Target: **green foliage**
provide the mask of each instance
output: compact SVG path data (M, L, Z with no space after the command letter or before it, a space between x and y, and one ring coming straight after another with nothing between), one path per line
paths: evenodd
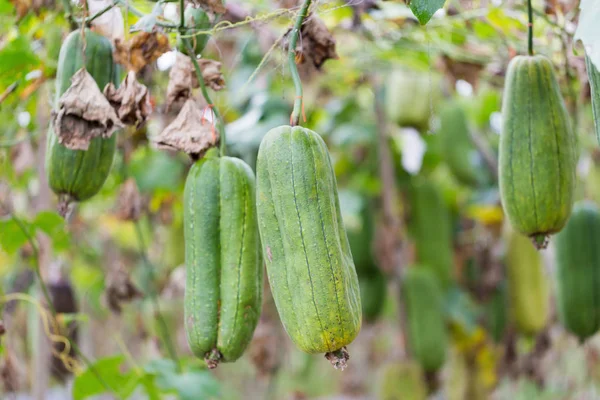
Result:
M425 25L431 18L435 12L444 6L445 0L410 0L410 7L414 14L417 18L421 25Z

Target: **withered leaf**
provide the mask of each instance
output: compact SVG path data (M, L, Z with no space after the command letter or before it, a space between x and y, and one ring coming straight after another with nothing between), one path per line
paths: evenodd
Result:
M142 201L136 182L134 178L129 178L121 186L117 201L117 215L119 219L127 221L137 221L141 215L142 207Z
M322 20L311 14L305 21L301 28L300 37L296 49L297 54L296 57L297 62L301 64L310 61L319 70L323 63L329 59L337 59L336 47L336 43L335 39Z
M92 139L97 137L108 138L117 130L123 126L112 107L100 90L92 76L83 68L75 73L71 80L71 85L59 100L58 111L53 113L53 128L59 143L72 150L87 150Z
M209 108L202 109L195 100L190 98L186 101L178 115L161 133L152 139L152 140L158 148L176 150L185 152L193 158L198 158L207 150L217 144L219 137L218 131L215 128L214 123L206 118L208 115L212 116L212 110Z
M192 89L200 87L193 63L190 57L181 53L177 53L176 61L170 71L167 92L167 108L170 109L172 105L184 100L184 101L191 97ZM205 85L216 91L223 89L225 84L221 71L221 63L210 59L200 59L198 62L202 72Z
M111 311L118 314L122 311L122 304L133 301L134 299L143 297L143 293L134 285L128 273L121 268L108 272L106 279L106 293L105 291L106 300Z
M169 42L167 36L159 32L137 32L127 43L115 38L115 61L123 65L129 70L139 72L145 66L157 60L161 55L170 50Z
M129 71L118 90L111 82L105 87L104 92L106 97L115 110L119 118L124 124L139 127L146 121L147 117L151 114L152 110L148 88L144 85L138 82L134 71Z
M206 11L217 14L223 14L226 12L226 8L223 4L223 0L192 0L192 3L201 7Z
M216 91L222 90L225 86L225 82L222 75L221 68L221 63L217 61L209 59L199 59L198 62L202 72L203 77L205 84L213 90Z

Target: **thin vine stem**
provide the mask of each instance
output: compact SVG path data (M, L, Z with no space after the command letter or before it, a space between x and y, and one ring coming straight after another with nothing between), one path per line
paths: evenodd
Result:
M290 119L290 125L294 126L298 125L303 105L303 93L302 84L296 63L296 47L303 21L307 17L309 8L311 4L312 0L305 0L298 15L291 33L288 54L288 62L295 89L296 96L294 102L292 113Z
M214 122L219 133L220 141L220 156L226 156L226 137L223 120L219 112L212 101L206 87L201 69L188 39L181 38L190 57L194 66L202 94L209 107L212 111L215 118Z
M91 23L93 21L106 13L119 4L119 0L115 0L115 1L104 8L98 11L94 14L91 16L87 17L84 21L86 25Z
M154 266L151 263L147 255L147 249L139 222L135 221L135 226L136 234L139 246L140 255L142 259L143 263L147 270L151 283L149 291L155 314L160 326L162 340L164 342L171 359L175 362L178 372L181 372L181 365L167 325L161 311L156 291L154 286L155 282Z
M533 50L533 15L532 0L527 0L528 10L528 54L532 57L534 53Z

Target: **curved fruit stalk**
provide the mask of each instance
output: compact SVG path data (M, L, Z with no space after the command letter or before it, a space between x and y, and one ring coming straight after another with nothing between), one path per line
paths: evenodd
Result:
M527 238L507 226L506 239L506 250L505 261L507 270L508 286L511 315L517 331L523 334L533 336L540 332L545 326L548 320L549 312L549 284L544 269L543 261L541 255L531 244Z
M575 205L572 215L564 229L556 237L556 270L557 294L556 298L559 320L566 329L574 334L582 341L597 333L600 328L600 251L598 247L600 240L600 212L597 206L590 202L583 202Z
M427 388L423 372L419 364L409 361L392 363L385 365L382 372L381 383L379 386L379 399L384 400L427 400Z
M256 217L254 176L250 168L241 160L229 157L216 157L216 150L211 150L204 158L193 165L186 181L184 196L184 232L186 252L185 326L189 345L196 356L204 358L210 368L216 367L218 362L231 362L239 358L251 340L260 315L263 283L259 240Z
M521 233L532 238L537 248L545 247L548 236L561 230L569 217L574 199L576 164L576 140L551 62L545 56L535 56L517 56L510 63L507 72L503 103L503 126L500 140L499 163L499 175L500 191L503 207L512 226Z
M326 357L337 367L344 369L348 354L344 348L355 339L360 329L362 318L359 285L340 210L336 181L326 144L316 132L300 127L281 126L270 131L264 137L260 147L257 162L257 204L260 234L272 293L283 324L290 337L301 350L308 353L326 353Z
M116 148L117 134L113 134L110 138L104 139L99 137L92 140L87 151L77 150L70 150L58 142L56 137L50 127L48 134L48 144L46 166L49 184L51 188L59 197L61 213L66 213L66 207L70 201L84 201L95 195L102 187L111 169ZM109 83L118 84L117 66L113 61L111 42L103 36L86 29L84 37L79 30L70 33L65 40L60 51L56 79L55 106L61 96L70 87L72 76L80 69L84 67L94 79L101 90Z
M439 190L432 181L422 180L414 183L412 187L411 200L410 230L414 239L416 250L416 259L419 264L433 271L443 288L449 287L453 279L453 244L452 231L449 211Z
M443 312L442 290L432 272L419 266L415 266L407 269L402 281L401 294L407 322L408 344L411 354L426 372L434 372L440 369L446 361L446 354L448 341Z
M454 176L463 184L474 186L479 183L479 177L477 173L477 169L474 161L478 154L471 140L466 111L459 103L453 102L441 110L440 115L440 137L442 153L447 164Z

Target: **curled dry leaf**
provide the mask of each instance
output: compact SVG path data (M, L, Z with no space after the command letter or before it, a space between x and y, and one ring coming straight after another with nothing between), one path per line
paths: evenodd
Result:
M138 82L134 71L129 71L121 85L118 89L110 82L105 88L104 93L106 97L115 110L119 118L124 124L139 127L146 121L147 117L151 114L152 110L148 88L144 85Z
M117 215L119 219L127 221L137 221L141 215L142 205L142 201L136 182L134 178L129 178L122 184L117 201Z
M190 57L179 52L176 57L176 61L170 71L167 92L167 108L170 109L173 105L186 100L191 97L192 89L200 87L193 63ZM225 84L221 71L221 63L217 61L208 59L200 59L198 62L202 72L205 85L216 91L223 89Z
M322 20L313 15L308 17L302 26L296 50L296 62L301 65L308 61L318 69L320 69L323 63L329 59L339 59L336 50L336 43L335 39Z
M125 42L119 39L114 40L115 48L114 54L115 61L123 65L129 70L139 72L145 66L157 60L161 55L170 50L169 41L166 35L159 32L142 32L135 33L129 41Z
M203 77L205 84L213 90L216 91L222 90L225 86L225 82L222 75L221 68L221 63L217 61L208 59L199 59L198 62L202 72Z
M207 119L207 114L213 114L209 107L202 109L194 99L188 99L176 118L158 135L152 139L158 148L182 151L186 153L195 159L199 158L207 150L217 144L219 135L212 121Z
M223 14L227 11L224 5L222 0L191 0L192 3L201 7L206 11L216 14Z
M87 150L92 139L97 137L108 138L117 130L123 126L111 105L101 92L92 76L83 68L76 72L71 81L71 85L59 100L58 111L53 113L53 128L59 143L72 150Z

